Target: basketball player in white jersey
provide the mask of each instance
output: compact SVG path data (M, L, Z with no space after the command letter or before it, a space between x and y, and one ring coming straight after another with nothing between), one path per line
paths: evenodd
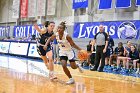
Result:
M71 74L68 68L67 67L67 61L69 60L71 68L73 69L77 69L77 67L82 74L83 70L82 67L78 64L75 63L75 54L72 48L73 47L78 50L79 50L80 53L81 49L81 48L76 45L72 39L65 30L66 27L65 22L61 22L59 26L58 27L57 32L56 34L51 36L48 40L45 45L46 45L46 47L43 48L46 49L47 49L47 45L48 45L50 41L55 39L55 37L58 43L59 48L60 50L59 49L59 54L60 60L62 64L63 70L68 77L69 77L69 81L66 82L66 84L71 84L75 83L74 79L73 79Z

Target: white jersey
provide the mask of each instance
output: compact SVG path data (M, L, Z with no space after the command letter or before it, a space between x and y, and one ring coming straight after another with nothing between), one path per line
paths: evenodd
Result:
M58 32L56 33L56 37L58 44L58 45L60 49L60 50L64 51L62 50L68 50L66 51L72 50L72 48L70 44L66 38L68 34L68 33L64 31L64 33L62 39L63 40L60 40Z

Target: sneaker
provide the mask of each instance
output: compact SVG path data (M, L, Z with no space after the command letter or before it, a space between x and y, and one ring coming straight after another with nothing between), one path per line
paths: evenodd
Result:
M107 71L108 65L105 65L103 69L104 72L107 72L108 70Z
M99 72L104 72L102 67L99 67L98 73Z
M129 69L129 76L134 76L134 72L135 73L133 69L131 69L133 68Z
M84 71L84 70L81 66L80 64L77 64L79 71L79 72L83 73Z
M89 68L91 70L95 67L92 65L90 65Z
M113 74L120 74L120 70L122 69L115 67L113 69Z
M113 67L109 65L107 68L107 72L110 73L112 73L114 67Z
M129 70L125 68L122 68L120 72L120 74L124 75L128 75Z
M89 69L92 71L97 71L97 69L94 65L93 68Z
M49 76L50 80L57 79L57 78L52 71L51 73L50 71Z
M66 84L74 84L75 82L73 78L70 78L69 81L66 82Z

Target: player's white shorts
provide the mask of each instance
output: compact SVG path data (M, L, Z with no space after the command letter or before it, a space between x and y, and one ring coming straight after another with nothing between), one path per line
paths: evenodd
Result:
M68 58L68 60L75 59L75 54L74 50L59 50L59 56L67 56Z

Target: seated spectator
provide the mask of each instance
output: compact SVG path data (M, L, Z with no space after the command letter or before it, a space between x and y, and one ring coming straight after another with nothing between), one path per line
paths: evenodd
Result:
M140 44L138 44L138 48L139 56L139 61L137 63L137 69L136 73L139 74L140 74Z
M124 52L124 49L123 44L124 43L120 42L118 43L118 47L116 47L114 52L112 56L111 54L110 60L111 64L115 58L116 61L118 57L123 57L124 55L123 56ZM117 68L114 66L111 67L113 71L113 73L118 73L119 69L120 71L120 65L119 67L120 63L120 60L119 63L117 61Z
M124 54L127 58L129 55L130 50L131 52L131 45L132 45L131 41L127 41L127 45L124 49Z
M129 53L131 49L130 50L131 45L131 41L127 41L127 45L124 49L123 56L118 56L117 59L117 66L119 66L121 60L122 62L123 60L123 68L126 68L126 64Z
M124 55L123 56L124 50L123 44L124 43L120 42L118 43L118 47L116 47L114 52L113 55L110 56L110 63L112 64L113 63L113 59L117 60L118 57L123 57ZM117 68L119 68L119 64L121 63L117 63Z
M139 60L139 53L136 48L136 46L132 45L131 46L131 50L130 50L127 62L127 69L129 69L129 62L133 62L134 70L135 72L136 70L136 65ZM139 69L138 68L138 70L139 70Z
M120 72L120 74L128 74L129 70L127 69L126 68L127 63L126 65L127 61L128 58L129 54L129 53L131 49L130 50L131 45L131 41L127 41L127 45L124 49L124 52L122 56L118 56L117 59L117 68L120 68L120 65L119 67L121 60L123 63L123 67Z
M95 46L92 47L92 40L90 40L88 45L87 46L88 58L87 60L89 65L90 63L93 67L95 58L95 53L92 52L95 51Z

